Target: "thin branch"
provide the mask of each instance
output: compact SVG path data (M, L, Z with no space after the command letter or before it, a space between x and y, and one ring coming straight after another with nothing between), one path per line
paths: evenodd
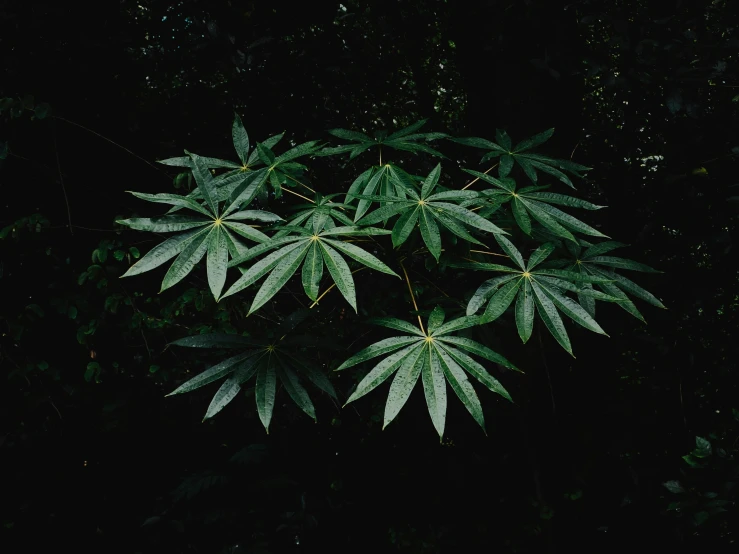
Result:
M307 197L293 191L287 188L283 188L282 190L289 193L315 204L315 201Z
M326 289L309 307L309 309L311 309L316 306L323 297L334 288L337 286L334 282L333 284ZM354 274L367 268L365 267L361 267L351 272L353 274Z
M289 175L285 174L285 176L298 184L302 186L306 189L315 194L316 192L315 190L309 187L296 179Z
M469 183L462 188L461 190L465 190L479 180L479 176ZM493 170L493 169L499 165L499 163L497 163L491 167L483 173L486 174Z
M142 161L156 170L164 174L169 178L169 174L167 172L153 164L144 158L136 154L127 148L85 126L62 117L58 116L51 116L54 118L78 127L89 132L122 149Z
M52 138L53 136L55 154L58 172L61 186L65 202L69 225L69 230L71 235L73 236L71 213L69 202L65 186L60 165L60 161L59 157L55 126L52 126Z
M478 253L483 254L497 256L504 257L508 258L509 256L505 254L498 253L492 252L487 251L475 250L470 249L470 252Z
M403 263L400 260L400 266L403 271L409 291L410 295L415 311L417 312L419 311L408 275ZM420 329L425 336L426 332L424 329L420 315L417 314L418 321Z

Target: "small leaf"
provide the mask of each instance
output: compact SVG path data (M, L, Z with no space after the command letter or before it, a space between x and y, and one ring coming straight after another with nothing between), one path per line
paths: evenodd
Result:
M515 319L518 332L521 339L524 344L528 341L533 331L534 313L534 304L533 291L531 285L530 280L526 278L523 288L518 295L515 308Z
M496 319L506 311L518 293L522 279L509 282L502 287L492 296L487 305L485 312L481 318L481 322L488 323Z
M378 356L392 352L411 344L419 342L419 337L413 337L404 336L400 337L393 337L382 340L364 349L347 360L335 370L338 371L348 368Z
M423 343L411 345L385 358L381 361L366 375L346 402L345 405L369 393L391 376L402 364L406 358L410 356L415 352L423 349Z
M539 315L547 328L561 346L571 355L573 355L570 341L563 323L559 315L555 306L546 293L536 282L531 282L536 306Z
M260 420L268 433L274 407L276 390L276 374L274 366L268 363L264 363L258 370L255 391L255 395L258 413Z
M205 256L209 243L209 234L213 228L206 228L196 234L178 256L170 267L162 282L160 292L161 292L173 286L189 274L197 263Z
M251 306L249 310L249 314L253 313L267 302L283 287L296 271L306 254L309 246L308 244L300 244L299 247L289 249L283 256L272 272L264 282L256 294ZM223 297L230 295L235 287L236 282ZM248 273L243 275L239 281L245 280Z
M238 366L241 362L254 354L254 351L248 351L227 359L208 369L184 383L172 392L165 396L171 396L186 393L218 380L236 370Z
M441 254L441 239L439 229L437 223L429 212L431 211L424 206L420 208L419 224L422 237L429 251L438 262Z
M440 438L443 437L445 426L447 402L447 398L446 383L442 367L438 356L433 348L425 348L424 362L422 372L422 380L427 407L434 426Z
M309 248L302 269L302 283L307 296L315 302L318 296L320 283L323 273L323 260L317 243L313 242Z
M320 241L324 261L328 270L338 289L351 306L357 311L355 288L354 283L350 269L342 257L330 246L324 241Z
M289 368L281 362L281 366L278 371L280 379L288 393L288 394L298 407L308 415L315 421L316 419L315 409L308 393L300 382L297 375Z
M427 330L429 334L433 333L435 330L443 324L445 316L444 310L439 306L435 306L430 315L427 324Z
M522 141L515 146L513 150L514 152L518 152L530 149L540 145L547 141L552 136L554 132L554 127L543 132L537 134L529 138Z
M404 358L403 362L396 374L390 387L385 408L384 415L383 429L391 422L392 422L407 401L420 375L424 361L424 353L427 347L422 347Z
M443 348L434 347L437 354L440 360L445 376L451 387L465 406L465 407L482 428L486 434L485 425L482 407L477 396L464 371L446 352Z
M247 165L249 146L249 139L240 116L236 112L235 115L232 127L232 138L234 147L240 159L245 166Z

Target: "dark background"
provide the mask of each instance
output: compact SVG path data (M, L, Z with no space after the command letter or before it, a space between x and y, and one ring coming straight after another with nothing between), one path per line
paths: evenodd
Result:
M77 552L392 552L551 552L585 548L592 552L621 552L625 547L724 552L736 549L737 402L737 215L739 136L739 11L730 0L647 1L350 1L330 3L123 0L98 4L8 1L0 4L0 96L15 99L0 112L0 335L3 381L0 387L0 532L9 552L73 547ZM395 423L380 431L384 396L379 391L342 410L321 398L315 425L280 396L270 436L262 430L250 399L240 399L212 421L199 423L212 391L163 399L188 370L208 362L165 348L168 341L206 329L244 329L236 311L207 299L200 274L157 296L159 274L119 282L134 247L147 252L159 239L115 227L114 219L147 209L124 191L171 192L175 170L151 162L190 151L233 160L229 128L236 109L254 142L286 129L291 140L326 139L326 128L394 128L428 117L430 130L492 138L496 127L507 129L515 141L554 126L546 153L593 167L578 195L609 207L592 218L608 236L631 245L624 255L665 271L638 281L662 299L668 311L641 305L648 327L612 305L598 309L609 339L570 327L576 359L570 359L548 335L522 348L509 318L492 328L493 342L527 374L501 376L517 404L486 398L487 438L460 405L450 402L446 441L439 445L417 390ZM303 329L336 341L340 351L320 354L333 367L377 335L336 298L323 303ZM345 190L361 166L333 158L316 160L309 178L323 193ZM410 310L407 294L393 282L357 279L366 309ZM451 179L466 182L452 160L477 168L476 153L445 143ZM681 457L694 449L696 435L710 439L714 452L701 468L691 468ZM414 270L422 305L432 305L438 293L427 283L422 262ZM344 394L354 382L343 374L334 383ZM672 493L662 484L678 479L686 492ZM461 297L476 279L447 292ZM409 157L420 173L433 163Z

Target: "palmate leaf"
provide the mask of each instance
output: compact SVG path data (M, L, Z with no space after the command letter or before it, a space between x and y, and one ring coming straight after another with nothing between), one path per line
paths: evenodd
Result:
M357 310L355 289L351 271L343 255L369 268L401 278L382 261L365 250L343 240L342 237L365 235L390 234L390 231L374 228L363 228L356 226L344 226L325 228L318 232L301 227L288 226L286 230L299 233L299 236L278 237L250 250L247 254L231 261L229 267L234 266L253 259L272 250L276 250L255 263L244 272L241 278L232 285L221 298L230 296L253 284L267 274L267 277L258 290L249 310L249 314L253 313L276 295L303 264L303 287L306 293L313 301L317 301L320 281L324 274L328 273L339 291L352 307Z
M566 296L565 292L575 292L580 297L592 297L603 301L622 302L622 298L596 291L586 286L593 283L608 285L612 282L611 278L552 268L541 265L554 250L554 245L546 243L531 254L527 264L517 248L503 236L495 236L501 247L519 267L517 268L483 263L448 264L453 267L460 267L510 273L489 280L482 284L473 295L467 306L467 314L472 317L483 305L487 305L480 322L489 323L504 314L515 300L515 320L519 336L525 344L532 334L535 311L556 340L568 353L573 354L571 344L559 312L564 314L582 327L599 334L606 334L588 311L581 304Z
M392 230L391 237L396 248L403 244L417 225L428 250L439 261L442 248L439 226L446 228L454 234L471 242L482 244L469 233L468 228L498 234L507 234L506 232L476 213L451 202L464 200L475 194L467 191L445 191L434 194L440 175L441 167L439 163L422 182L420 194L413 189L405 189L408 195L382 195L349 193L352 197L361 198L355 219L361 217L358 222L361 225L372 225L399 216ZM384 205L363 217L360 216L360 210L372 201L377 201Z
M572 188L575 187L564 171L582 179L582 173L591 169L567 160L556 159L532 153L531 150L544 143L553 135L554 129L552 128L520 142L513 147L510 137L502 130L496 130L496 142L476 137L456 138L451 140L462 144L488 150L490 151L482 157L481 163L493 158L500 158L499 165L499 174L501 178L508 176L515 162L520 166L525 174L536 184L538 180L538 171L546 173L555 177Z
M423 119L389 135L384 131L378 131L373 138L364 133L342 129L330 129L328 133L343 140L352 142L340 146L324 148L318 155L326 156L350 153L350 160L373 147L387 147L399 150L417 153L421 152L444 158L443 154L427 145L426 142L449 137L444 133L432 132L420 133L416 132L429 120Z
M464 171L496 187L495 198L501 203L510 202L514 218L519 227L528 235L532 234L532 219L556 236L574 242L578 241L571 232L579 232L583 234L598 237L607 237L599 231L556 207L555 205L592 210L598 210L604 207L570 196L543 191L547 187L527 187L517 190L515 181L511 179L498 179L487 174L465 168Z
M401 320L382 318L373 322L413 334L384 339L367 347L344 362L336 371L342 370L382 356L382 360L362 379L346 403L352 402L369 393L395 374L391 384L386 404L383 428L392 422L406 402L420 377L422 381L429 414L439 436L443 437L446 419L447 383L481 427L485 429L484 417L478 397L467 376L469 374L493 392L511 401L510 396L503 386L478 362L469 355L472 354L514 370L519 370L505 358L485 346L467 338L452 336L455 331L477 324L479 318L463 317L443 324L444 312L438 305L430 315L425 331Z
M214 297L218 299L225 283L229 255L243 255L248 249L236 236L261 244L269 240L267 235L241 222L247 220L266 222L275 222L283 220L279 216L262 210L242 210L248 190L222 205L215 182L201 157L190 153L193 164L192 169L203 204L196 199L173 194L155 194L132 193L137 197L151 202L168 204L179 208L191 210L195 215L170 214L152 218L133 218L117 222L134 229L156 232L181 232L155 248L130 268L122 277L127 277L150 271L176 256L162 282L161 291L168 289L186 277L207 253L206 269L209 287Z
M297 406L314 420L316 419L315 408L309 395L302 383L304 378L335 399L336 393L330 382L322 372L296 354L296 346L289 337L276 342L272 342L233 335L211 334L188 337L174 341L173 345L198 348L230 348L244 350L238 354L232 356L204 371L181 385L167 396L177 395L195 390L223 378L228 377L216 392L207 410L204 420L212 417L218 413L238 395L242 385L256 375L255 394L258 415L267 432L273 415L278 379Z
M595 315L595 300L604 300L598 295L605 294L607 302L614 297L619 299L619 305L629 313L642 321L646 321L634 303L631 297L642 300L656 307L665 309L664 304L651 293L616 271L625 269L633 271L649 273L662 273L651 267L629 259L602 255L627 245L613 241L607 241L593 245L581 240L577 245L569 250L570 258L566 259L555 260L552 265L567 267L569 272L577 272L583 275L602 279L605 281L593 284L603 292L589 290L585 294L592 297L592 301L586 301L587 305L581 303L591 316ZM587 247L583 251L581 244Z

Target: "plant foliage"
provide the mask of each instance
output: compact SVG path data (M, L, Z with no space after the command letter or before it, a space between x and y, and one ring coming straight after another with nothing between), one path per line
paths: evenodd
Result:
M468 167L462 170L476 178L463 187L451 185L439 163L422 178L382 159L383 146L396 152L445 157L426 143L451 137L443 133L419 132L426 119L394 132L378 131L374 135L335 128L328 133L347 142L327 149L317 141L307 141L278 154L273 151L283 135L272 137L252 147L239 115L235 117L231 134L240 163L190 154L160 162L187 169L197 188L185 196L171 193L157 194L132 193L143 200L172 206L167 214L118 222L136 230L176 233L132 265L124 276L147 273L175 257L162 282L162 291L185 279L204 257L208 285L213 298L241 306L234 296L252 290L247 316L263 310L277 311L289 283L296 278L313 307L335 287L356 313L368 313L357 301L357 287L373 287L369 271L354 279L363 268L405 279L419 327L405 321L406 308L369 321L405 333L380 340L362 349L336 368L342 371L381 357L346 399L346 404L363 397L393 376L385 406L384 426L395 419L420 378L429 414L440 438L446 429L447 383L484 431L483 406L468 376L493 392L511 401L509 393L483 364L519 371L512 363L485 344L455 333L492 324L509 313L524 344L530 339L537 317L566 352L574 351L564 322L569 319L588 330L606 335L595 319L595 301L615 303L642 320L631 296L664 308L656 297L617 271L657 272L641 263L606 254L625 245L609 240L593 243L587 241L609 237L560 207L596 211L604 207L582 199L549 191L542 178L550 177L574 188L568 174L581 178L588 167L533 152L553 135L552 128L514 145L505 131L497 130L495 142L480 138L451 139L461 144L488 150L481 162L498 157L498 177ZM249 336L214 334L198 335L173 341L173 345L195 348L231 348L239 351L177 387L170 395L185 393L224 378L206 413L206 420L221 411L252 377L258 414L266 430L272 418L278 381L301 410L315 419L315 407L304 385L305 379L334 398L334 386L287 331L279 340L257 340ZM438 304L420 312L404 261L422 258L427 271L459 271L462 284L474 270L501 273L470 291L465 312L445 323L445 312ZM379 163L364 169L344 190L317 192L300 181L307 168L299 159L350 154L350 160L376 146ZM515 165L535 185L518 188L513 170ZM279 211L292 214L281 216L264 209L269 203L268 184ZM238 268L240 275L227 287L228 269ZM508 257L509 264L489 263L489 256ZM312 193L312 197L289 189L297 185ZM477 182L494 188L472 190ZM428 314L425 327L419 315Z

